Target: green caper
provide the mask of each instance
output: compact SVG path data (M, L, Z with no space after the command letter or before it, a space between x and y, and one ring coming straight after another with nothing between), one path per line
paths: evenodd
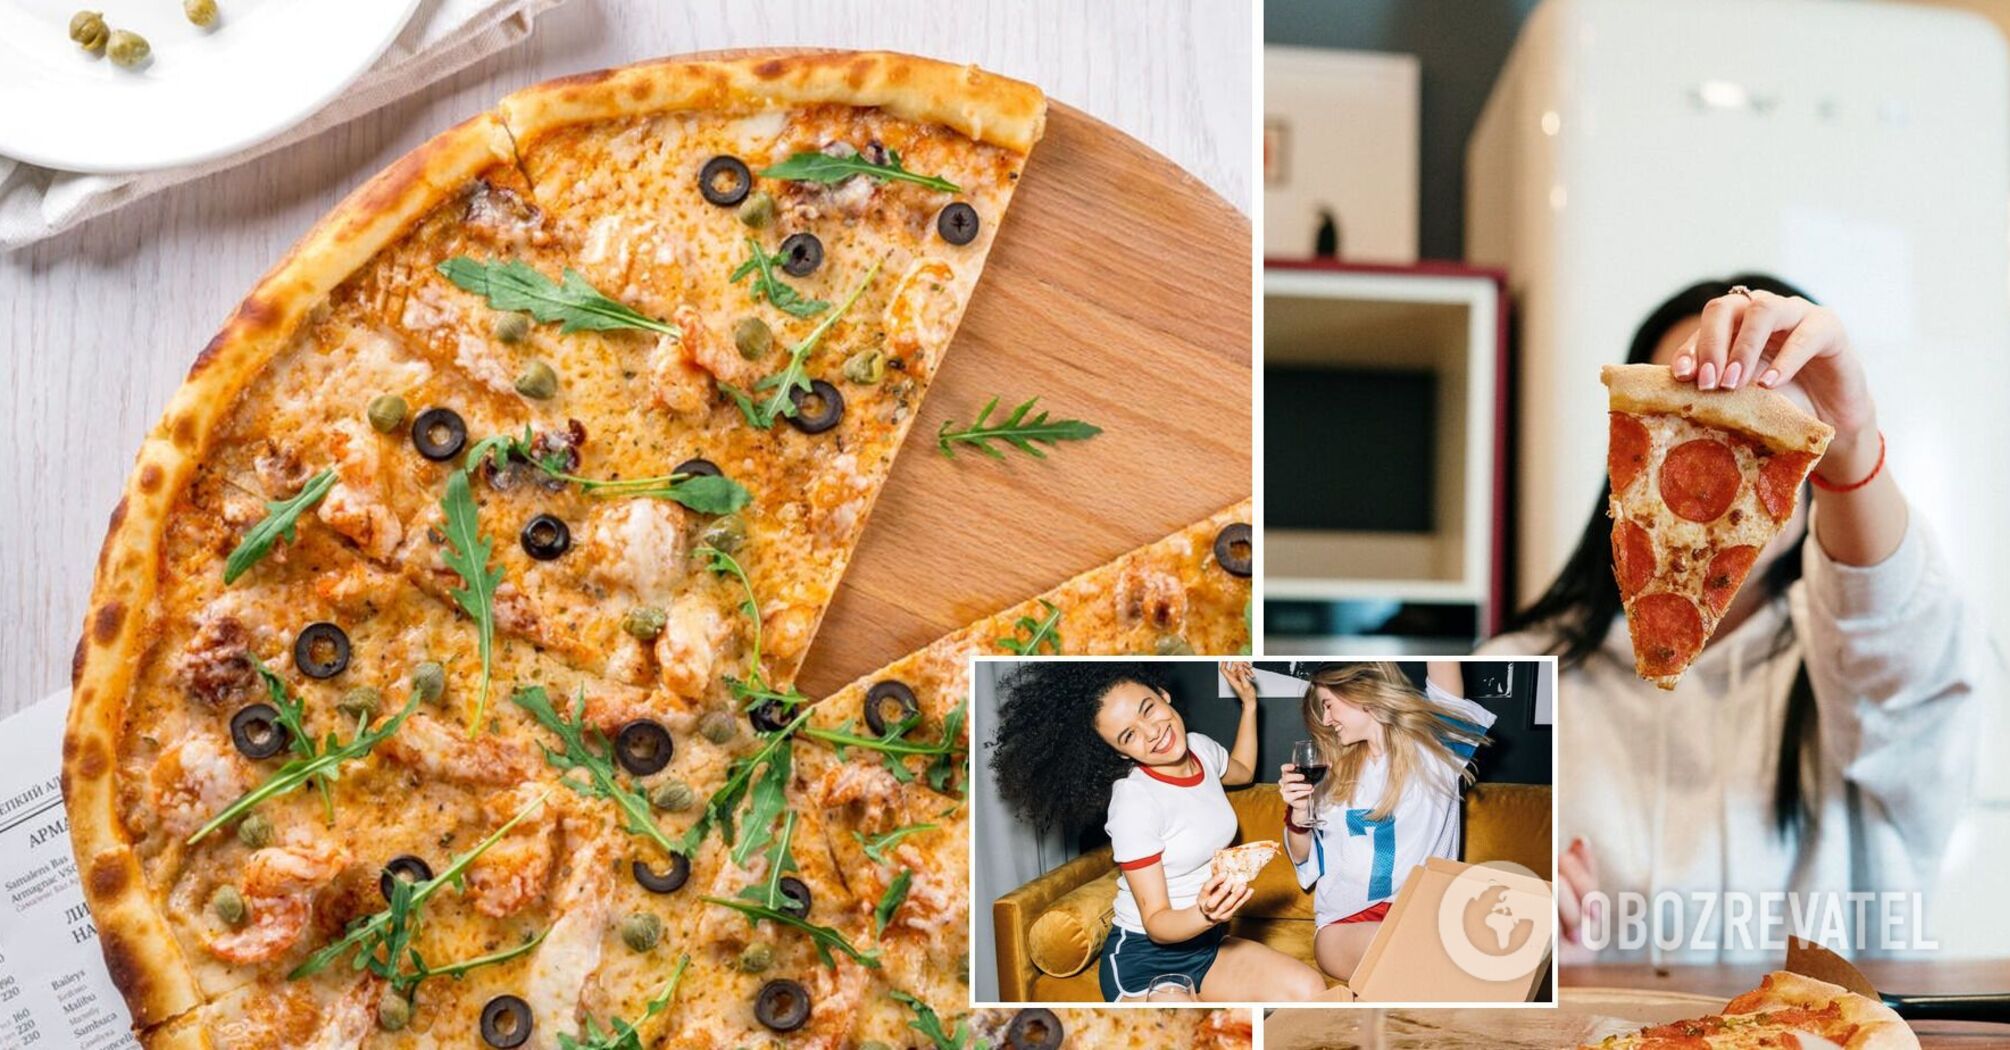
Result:
M885 356L882 351L875 349L866 349L858 352L848 358L843 367L843 373L850 381L863 385L873 385L879 383L885 372Z
M218 16L218 7L215 0L184 0L183 6L185 15L190 22L199 27L208 28L214 24Z
M706 712L699 720L698 729L701 736L715 745L722 745L733 739L737 731L738 720L726 711L715 709Z
M218 886L210 898L210 907L219 920L230 926L239 926L246 920L247 908L243 896L236 886L228 884Z
M701 532L699 539L701 545L712 547L729 554L734 552L745 539L745 522L738 514L727 514L716 519Z
M766 226L772 219L775 213L775 200L766 190L757 190L748 196L741 204L736 213L739 220L748 227L758 229Z
M682 780L670 779L655 786L650 792L649 796L652 806L671 812L681 812L690 808L696 798L689 785Z
M621 626L626 633L642 641L651 641L661 634L667 622L667 614L662 608L654 606L637 606L628 610L623 618Z
M150 56L151 50L149 43L140 35L128 30L121 29L112 31L106 41L106 54L116 64L126 68L132 68L144 64Z
M377 1011L377 1023L382 1030L395 1032L404 1029L411 1019L412 1008L410 1003L405 997L394 992L388 992L380 996Z
M559 379L551 366L541 360L532 360L515 382L515 390L524 397L537 400L548 399L556 394Z
M1155 645L1155 653L1162 656L1185 655L1194 655L1194 650L1189 642L1183 636L1175 634L1162 634L1157 639Z
M109 31L101 12L84 10L76 13L69 24L69 37L85 50L94 54L101 54L105 51Z
M766 942L756 942L744 948L738 959L738 967L745 973L759 973L764 971L772 964L773 956L771 947Z
M620 924L620 934L623 941L632 951L646 952L654 948L660 939L662 931L662 922L657 915L647 912L636 912L624 918Z
M271 821L264 814L253 813L240 820L235 833L242 844L255 849L267 847L272 842L274 831Z
M383 394L372 399L368 404L366 411L366 417L373 428L381 433L392 433L404 422L408 407L406 401L400 396L393 394Z
M375 715L381 706L381 695L377 689L367 686L358 686L348 690L337 700L336 709L350 720L366 719Z
M435 702L443 695L446 684L445 669L439 662L429 660L421 663L415 667L412 677L412 688L422 702L429 703Z
M505 313L497 321L495 328L496 339L507 344L519 343L528 336L530 329L530 321L525 315L517 313Z
M767 354L773 346L773 333L769 326L760 318L751 315L740 318L734 325L734 343L744 359L755 360Z

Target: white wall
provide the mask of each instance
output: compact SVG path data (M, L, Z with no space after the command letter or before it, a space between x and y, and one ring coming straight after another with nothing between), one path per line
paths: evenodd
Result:
M1330 207L1341 217L1343 258L1401 264L1417 257L1419 66L1414 56L1270 46L1264 49L1264 111L1267 143L1276 125L1285 128L1274 175L1265 175L1263 249L1270 257L1310 257L1320 206Z

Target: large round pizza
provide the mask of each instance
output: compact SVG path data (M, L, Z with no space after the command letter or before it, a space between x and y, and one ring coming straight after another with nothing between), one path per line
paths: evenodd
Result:
M972 652L1232 652L1246 644L1251 548L1246 501L1003 611L824 698L792 685L891 463L950 342L1045 118L1038 89L973 69L891 54L821 53L657 62L539 85L434 138L355 191L264 279L200 356L141 452L106 539L75 673L63 768L72 839L108 966L148 1047L790 1047L1123 1045L1121 1038L1246 1047L1248 1027L1203 1014L1129 1011L1113 1020L969 1012L966 663Z

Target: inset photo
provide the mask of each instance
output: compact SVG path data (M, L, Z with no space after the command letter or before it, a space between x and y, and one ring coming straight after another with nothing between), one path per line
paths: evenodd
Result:
M972 704L973 986L978 1003L1440 1003L1508 1005L1552 1002L1554 660L1321 660L983 658L975 661Z

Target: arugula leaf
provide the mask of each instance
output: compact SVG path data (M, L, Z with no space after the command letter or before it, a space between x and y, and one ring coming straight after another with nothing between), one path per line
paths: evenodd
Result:
M540 743L548 765L565 772L582 769L588 777L587 783L561 775L561 782L583 797L606 799L623 817L623 829L632 835L645 838L670 853L686 853L656 825L648 800L631 788L621 784L614 771L612 744L599 731L583 724L584 698L583 686L575 702L570 721L555 710L543 685L520 686L511 693L511 701L531 715L540 725L560 738L565 748L560 752Z
M1030 616L1021 616L1015 622L1013 636L994 639L994 643L1000 647L1022 656L1038 655L1044 647L1054 655L1062 654L1062 641L1057 629L1063 612L1044 597L1038 601L1047 611L1048 615L1039 621ZM1022 632L1026 635L1023 639L1018 635Z
M393 892L386 909L352 921L343 937L314 952L286 975L291 981L318 974L351 951L356 951L353 969L369 971L392 982L399 978L401 957L406 956L417 924L417 910L444 886L464 887L464 874L471 863L544 803L553 788L548 788L475 846L459 856L433 878L415 883L393 878Z
M565 472L561 456L538 457L534 452L534 435L528 423L522 436L496 435L478 441L464 457L465 470L485 461L494 469L505 469L512 459L528 462L552 479L578 485L582 492L598 497L662 498L677 502L699 513L715 515L733 513L752 501L747 489L725 476L676 473L632 479L594 479Z
M755 384L755 392L773 391L764 402L756 404L750 394L722 381L718 384L737 404L750 425L762 430L771 429L776 419L796 416L799 412L790 394L799 389L807 394L812 388L803 366L830 328L844 316L876 278L883 260L875 262L842 304L819 322L807 335L790 350L789 359L781 370L763 378Z
M881 968L877 950L860 951L833 928L810 923L787 912L741 900L703 896L702 901L734 909L747 916L752 926L764 919L808 933L812 938L819 958L827 966L835 968L833 949L840 951L865 967L873 969Z
M1061 441L1079 441L1093 438L1102 432L1101 428L1080 420L1069 419L1049 421L1049 413L1044 410L1030 420L1025 419L1038 400L1037 395L1017 406L1007 418L986 426L1000 398L993 396L968 428L957 429L954 421L946 420L938 432L938 449L946 458L954 458L954 444L968 444L991 458L1004 459L1004 452L989 442L1001 441L1043 460L1045 455L1033 442L1040 442L1052 446Z
M743 888L738 896L769 908L781 909L788 901L780 888L780 881L787 872L799 870L793 857L790 846L797 814L791 809L784 819L782 830L769 854L767 875L762 885ZM736 856L735 863L744 863Z
M280 723L289 733L289 748L303 760L312 761L320 756L321 750L303 725L304 701L288 695L284 681L260 660L252 657L253 668L265 686ZM316 775L314 779L323 798L327 824L333 827L334 817L332 794L333 770L328 770ZM326 745L330 750L338 746L332 732ZM366 727L359 724L358 735Z
M614 1019L605 1030L590 1016L585 1017L580 1037L561 1032L556 1035L559 1050L643 1050L639 1027L667 1007L674 997L690 958L687 954L681 956L665 985L646 1005L642 1017L632 1024L626 1020Z
M693 553L704 559L707 569L717 575L731 575L737 578L745 595L739 607L748 620L752 631L752 641L746 677L742 679L728 675L723 678L744 711L770 701L780 702L786 711L810 700L792 686L777 690L766 681L762 668L762 622L755 593L749 577L738 561L725 551L706 545L696 549Z
M943 734L934 744L903 740L903 733L914 723L913 719L891 728L885 736L873 738L842 730L810 726L800 729L801 735L836 745L874 750L888 756L898 775L911 776L899 762L906 757L919 756L931 759L927 774L931 784L937 791L944 791L959 765L954 758L963 751L957 745L957 738L967 714L967 700L960 703L943 718Z
M333 734L327 738L325 750L311 758L296 758L285 763L262 784L243 795L220 811L191 835L187 842L193 845L219 828L227 825L265 800L283 795L307 783L320 779L324 784L333 779L342 764L368 755L376 745L394 734L419 703L419 696L415 691L402 709L375 729L362 731L347 744L338 744Z
M875 863L889 864L888 851L903 838L918 833L939 828L935 823L923 823L896 828L892 831L869 840L862 833L855 830L851 833L860 844L865 855Z
M895 988L889 993L889 997L905 1005L917 1015L908 1026L931 1040L937 1050L988 1050L989 1044L981 1039L974 1040L967 1019L960 1021L953 1033L943 1032L940 1019L932 1008L913 995Z
M484 262L458 255L438 263L437 271L462 289L484 297L492 308L528 314L539 322L562 322L561 335L583 330L641 329L680 337L679 327L651 318L598 292L580 273L565 267L562 284L556 284L521 259L511 259L501 262Z
M943 192L959 193L959 186L940 177L921 175L905 169L897 151L889 150L886 164L875 164L861 155L835 156L813 151L797 152L785 160L758 173L762 177L821 183L839 182L854 175L866 175L878 181L898 180L910 182Z
M741 801L746 798L756 772L773 765L779 753L787 749L794 733L813 713L806 708L790 723L777 731L765 734L763 746L753 754L736 759L729 765L727 779L707 801L704 813L687 831L681 844L687 856L700 846L712 827L718 827L723 841L730 845L735 841L734 814ZM772 789L779 791L784 784L777 781Z
M494 605L496 590L504 575L500 566L491 570L489 565L493 548L491 541L479 532L478 508L473 498L466 468L450 473L441 502L444 515L444 532L448 545L442 552L442 561L459 575L464 586L449 593L458 606L474 620L478 629L478 651L482 667L476 703L468 724L469 736L474 736L482 718L490 688L493 642L495 628Z
M336 474L332 468L325 468L311 477L296 495L287 500L266 503L267 515L252 527L229 555L225 563L224 582L229 585L269 553L275 543L282 538L289 543L296 539L296 523L301 514L317 505L336 484Z
M890 883L874 911L875 927L875 936L883 936L885 928L900 905L905 899L909 891L914 873L911 869L903 868Z
M731 272L728 283L737 284L751 273L754 278L749 290L751 300L758 302L764 299L776 308L799 318L813 317L829 309L831 304L827 301L804 298L798 291L775 276L774 265L785 260L781 254L768 254L754 237L748 236L747 241L751 256Z

